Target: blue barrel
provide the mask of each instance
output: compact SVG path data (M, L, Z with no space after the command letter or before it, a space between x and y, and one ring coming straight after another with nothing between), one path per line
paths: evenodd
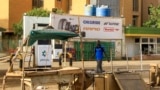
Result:
M86 5L85 8L85 13L83 13L87 16L95 16L96 14L96 6L94 5Z
M107 6L100 6L102 7L97 7L96 10L96 16L107 16L107 17L111 16L111 9Z

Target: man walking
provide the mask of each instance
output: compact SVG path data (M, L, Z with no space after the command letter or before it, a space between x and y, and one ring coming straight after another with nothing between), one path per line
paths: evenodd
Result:
M102 62L104 55L106 55L104 48L101 46L100 40L98 40L97 43L97 45L94 50L94 55L97 62L96 71L96 73L102 73L103 72L102 67ZM108 61L109 63L109 60Z

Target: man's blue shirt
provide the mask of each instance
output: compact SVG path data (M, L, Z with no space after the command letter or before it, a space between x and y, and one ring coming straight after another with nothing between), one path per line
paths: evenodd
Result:
M100 46L101 47L96 47L95 50L95 54L96 60L102 60L103 58L104 48Z

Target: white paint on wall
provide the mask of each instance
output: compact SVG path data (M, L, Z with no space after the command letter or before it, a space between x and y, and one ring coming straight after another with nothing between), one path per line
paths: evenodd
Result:
M134 38L132 37L127 37L126 40L126 48L124 48L128 51L127 52L128 57L132 57L136 54L134 53L135 51L135 47Z
M43 17L29 16L23 16L23 41L22 41L23 43L26 38L27 36L28 38L28 34L29 35L31 30L33 30L34 24L49 24L49 17ZM30 57L26 57L25 60L25 61L29 61ZM39 29L43 27L37 28L39 27L37 27L34 29ZM26 51L26 49L24 46L23 50ZM28 51L32 50L30 49L32 48L28 48ZM33 45L38 45L36 44L37 42ZM33 60L33 57L32 58Z
M28 36L31 30L33 30L33 24L38 24L36 23L45 24L49 24L49 17L43 17L29 16L23 16L23 40Z
M122 54L121 52L122 48L122 46L121 46L122 44L121 40L116 40L115 43L115 59L121 59L122 55L121 57Z

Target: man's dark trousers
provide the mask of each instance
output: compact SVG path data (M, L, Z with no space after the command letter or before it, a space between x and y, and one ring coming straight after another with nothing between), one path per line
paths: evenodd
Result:
M102 60L97 60L97 68L96 72L98 73L102 73Z

